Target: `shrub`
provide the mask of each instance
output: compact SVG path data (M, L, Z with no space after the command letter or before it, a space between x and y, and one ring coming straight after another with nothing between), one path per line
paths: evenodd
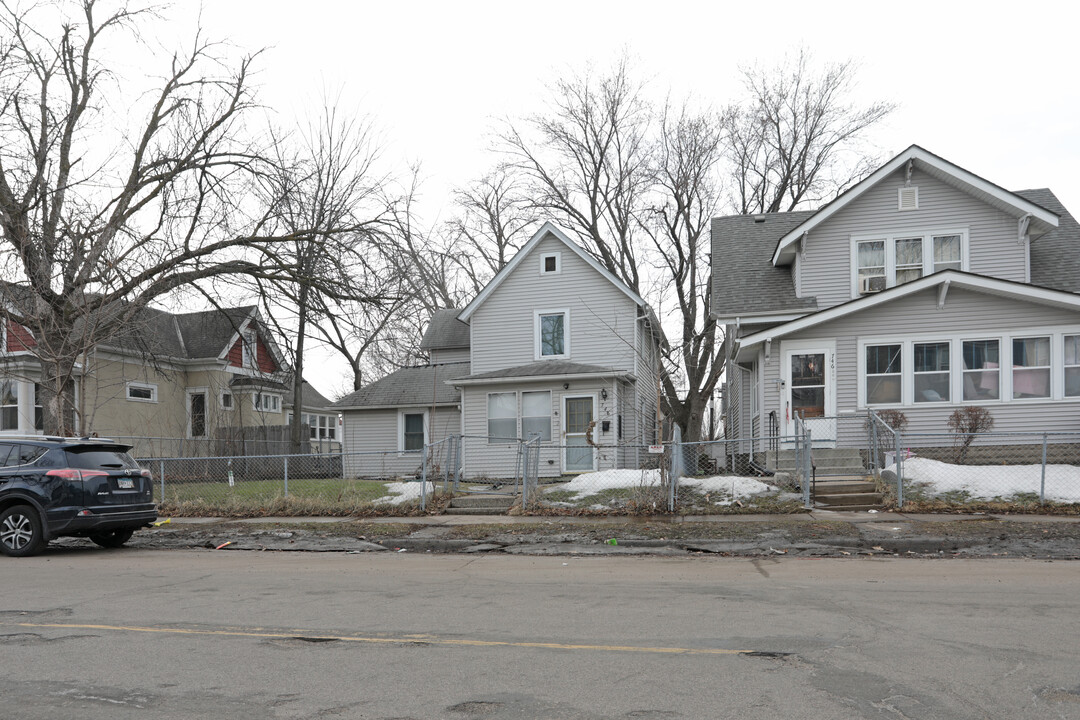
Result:
M956 463L961 464L965 461L968 450L978 434L992 430L995 421L987 408L976 406L967 406L957 409L951 414L947 422L948 429L955 434L954 443Z

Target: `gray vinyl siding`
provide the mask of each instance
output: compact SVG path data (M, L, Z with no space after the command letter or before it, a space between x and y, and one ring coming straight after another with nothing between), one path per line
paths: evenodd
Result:
M569 309L570 361L630 371L634 368L634 326L637 308L632 300L560 241L550 235L539 243L477 309L470 319L472 338L472 373L477 374L528 364L535 362L534 320L536 311ZM560 252L562 268L559 274L540 275L540 256L550 252Z
M816 297L820 310L851 300L852 264L851 237L878 233L906 232L921 233L943 230L968 229L970 272L1018 282L1025 282L1026 247L1017 243L1017 219L921 171L913 171L911 184L919 188L919 209L910 211L898 211L898 188L904 185L905 172L901 170L886 178L810 232L797 268L801 274L796 283L802 297Z
M375 410L347 410L343 412L344 476L349 477L389 478L414 475L422 463L422 452L399 453L399 409L379 409ZM429 429L428 442L434 442L459 433L461 414L457 408L438 407L435 413L435 421ZM403 408L406 412L431 413L431 408Z
M978 338L995 335L1022 335L1045 330L1077 330L1080 326L1080 313L1073 311L966 290L953 289L948 292L944 310L937 310L938 290L934 288L795 333L773 343L772 352L764 370L765 410L777 409L783 419L779 384L784 342L795 340L836 340L836 393L838 414L862 412L858 407L858 346L860 339L882 339L938 335ZM980 403L990 410L995 420L994 430L1002 432L1059 431L1080 428L1080 399L1036 401L1030 400ZM910 405L901 408L909 420L908 433L946 433L946 419L961 402L934 406ZM958 368L959 358L953 358L953 367ZM1054 358L1055 373L1060 359Z
M464 362L469 362L470 358L470 348L455 348L453 349L445 349L437 350L433 349L429 351L430 361L431 365L440 364Z
M499 392L518 392L518 414L520 430L521 405L520 392L549 390L552 394L552 442L544 444L541 450L539 471L540 477L556 477L562 474L562 409L564 396L593 395L596 399L595 418L598 424L593 441L602 447L598 450L598 470L612 468L622 461L617 447L617 431L618 399L632 403L634 396L633 386L621 382L617 387L610 381L591 380L587 381L570 381L570 389L564 389L562 382L541 382L466 387L463 399L464 417L463 474L467 478L513 479L518 450L517 443L488 442L488 394ZM603 432L600 423L605 420L610 421L609 432ZM607 399L601 397L601 390L607 390Z

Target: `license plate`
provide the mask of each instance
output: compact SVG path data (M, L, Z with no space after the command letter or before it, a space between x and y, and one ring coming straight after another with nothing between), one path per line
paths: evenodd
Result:
M131 478L118 478L118 489L134 489L134 480Z

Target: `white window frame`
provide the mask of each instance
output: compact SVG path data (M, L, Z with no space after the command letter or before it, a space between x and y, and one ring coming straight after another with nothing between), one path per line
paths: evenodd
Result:
M219 404L222 409L227 410L233 410L236 406L235 394L230 391L221 391L219 394ZM230 399L227 405L225 399L227 397Z
M904 377L907 364L905 347L903 342L883 342L881 343L868 343L861 349L861 355L863 362L863 372L860 377L864 396L866 392L866 385L871 378L879 378L896 377L899 382L899 404L903 404L905 391ZM866 349L877 347L892 347L899 346L899 355L900 371L893 373L877 373L871 374L867 372L866 363ZM890 406L898 403L875 403L875 406Z
M1045 334L1033 334L1022 336L1012 336L1009 342L1010 364L1010 381L1012 385L1010 395L1013 400L1049 400L1052 396L1052 392L1054 369L1053 337ZM1015 398L1016 374L1018 369L1022 371L1046 370L1049 378L1047 395L1024 398ZM1013 343L1018 340L1041 340L1048 339L1048 365L1035 365L1017 366L1014 355ZM1062 367L1064 354L1062 350Z
M211 437L210 424L209 395L209 388L205 387L192 387L186 389L185 396L186 436L190 439L196 439L207 438ZM202 394L204 397L204 412L205 434L198 436L192 436L191 409L191 395Z
M947 228L928 230L898 230L870 234L850 235L850 289L852 300L861 297L858 280L858 246L860 242L885 241L885 266L886 288L896 287L896 241L918 238L922 238L923 243L922 250L923 277L934 273L933 250L933 237L938 236L959 235L960 239L961 271L969 271L969 228Z
M520 420L521 402L518 391L495 391L486 393L485 398L485 431L488 437L488 444L501 444L511 442L520 436ZM496 439L491 435L490 426L491 417L490 414L490 399L492 395L513 395L515 399L515 411L513 417L515 422L514 429L514 438L500 438ZM509 417L498 418L498 420L509 420Z
M254 410L258 412L280 414L282 409L282 396L278 393L255 391L252 395L253 406ZM270 408L264 407L267 403L260 400L264 398L270 400Z
M910 355L911 353L910 385L911 405L918 407L931 407L942 405L955 404L954 385L953 377L956 361L954 344L949 340L929 340L915 339L911 341ZM919 371L915 370L915 360L914 351L916 345L947 345L949 354L949 370ZM919 375L940 375L947 374L948 380L949 398L939 400L917 400L915 396L915 377Z
M571 318L569 309L548 309L534 311L534 359L538 361L549 360L569 359L571 355ZM542 317L547 316L559 315L563 316L564 327L563 332L563 353L558 355L542 355L541 332Z
M249 327L243 330L241 334L242 360L241 365L246 368L252 369L257 368L257 333L254 329Z
M397 433L398 447L398 451L400 455L407 455L422 454L425 448L429 443L429 410L424 408L401 408L398 413L398 429ZM421 449L411 450L405 450L405 417L408 415L423 415L423 442Z
M518 436L523 439L528 440L525 436L524 426L526 418L533 419L538 419L547 417L549 424L549 438L540 440L543 442L553 442L555 432L554 417L554 407L555 397L554 392L550 389L537 389L535 390L522 390L518 392ZM547 393L549 404L547 416L540 415L532 415L526 416L524 413L524 394L530 394Z
M125 396L127 400L133 402L154 403L158 403L158 385L153 383L145 383L132 381L125 384ZM132 389L150 390L151 398L146 398L132 397L131 392Z
M540 254L540 262L539 275L557 275L561 274L562 267L561 260L561 252L549 252ZM551 257L555 258L555 270L550 271L546 270L546 260Z
M968 405L991 406L1007 404L1029 405L1071 403L1080 403L1080 395L1065 396L1064 336L1080 335L1080 325L1067 326L1020 328L987 333L934 333L860 337L856 343L857 361L857 407L864 410L868 407L865 396L866 382L865 347L873 345L902 344L902 403L868 406L874 409L959 407ZM1051 388L1049 397L1013 398L1012 339L1050 337L1050 362ZM969 341L982 341L995 340L999 342L999 399L963 400L963 343ZM950 343L950 400L914 403L914 344Z

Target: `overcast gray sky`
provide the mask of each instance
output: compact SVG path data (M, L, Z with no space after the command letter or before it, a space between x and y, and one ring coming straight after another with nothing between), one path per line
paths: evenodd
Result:
M369 113L387 138L386 158L392 162L421 161L425 180L421 210L429 224L445 214L448 190L478 177L493 161L486 153L495 120L540 111L545 84L568 69L608 65L626 49L658 96L691 94L720 108L738 96L740 64L774 65L803 44L821 61L853 59L859 64L857 98L898 102L898 109L871 137L882 153L896 153L914 142L1006 188L1050 187L1070 210L1080 213L1080 133L1080 88L1074 77L1080 68L1075 4L1067 2L815 2L673 3L560 1L538 3L484 2L334 2L330 0L217 0L201 8L205 31L247 49L267 48L258 78L263 101L287 120L320 100L322 87L342 94L342 104ZM193 22L201 9L196 2L180 2L168 14L178 20L177 30ZM341 385L336 380L315 383L326 393Z

